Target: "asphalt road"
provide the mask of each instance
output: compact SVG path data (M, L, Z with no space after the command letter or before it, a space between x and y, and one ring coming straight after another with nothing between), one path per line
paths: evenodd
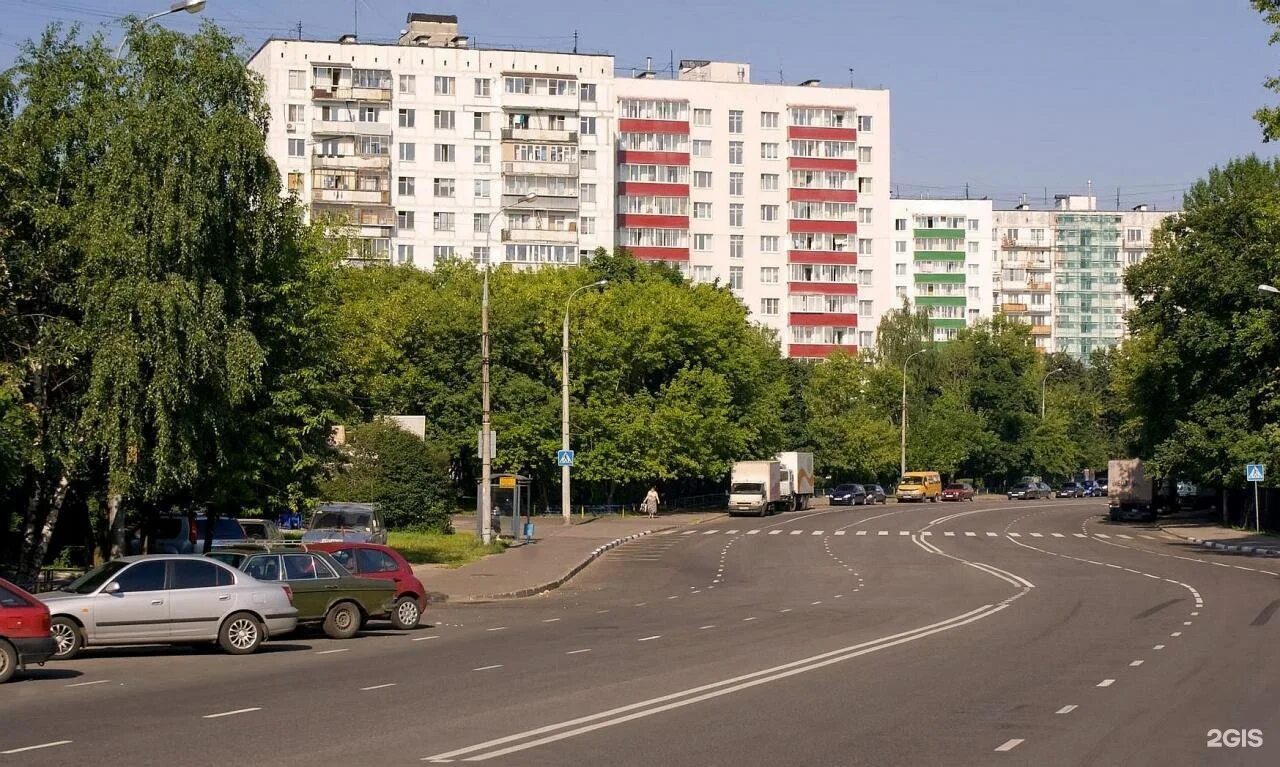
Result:
M1197 549L1146 525L1106 523L1103 501L1084 499L845 508L721 522L641 539L612 551L557 593L518 602L433 608L416 632L379 628L346 642L310 636L284 638L253 657L227 657L213 650L138 648L91 651L75 661L34 670L25 680L0 687L0 765L413 764L476 760L498 765L835 765L1280 764L1280 564Z

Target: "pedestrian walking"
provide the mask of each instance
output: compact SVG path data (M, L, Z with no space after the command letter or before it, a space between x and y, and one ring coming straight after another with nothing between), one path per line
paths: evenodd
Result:
M655 487L651 487L646 496L643 503L646 512L649 518L655 518L657 515L660 501L659 496Z

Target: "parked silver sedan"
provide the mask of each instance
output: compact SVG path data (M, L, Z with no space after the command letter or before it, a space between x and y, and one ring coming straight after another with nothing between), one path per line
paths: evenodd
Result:
M197 555L154 555L125 557L105 563L57 591L36 595L50 608L51 632L58 646L53 660L72 659L84 646L216 642L230 654L251 654L268 638L294 630L298 614L292 603L292 594L287 586L259 581L220 562Z

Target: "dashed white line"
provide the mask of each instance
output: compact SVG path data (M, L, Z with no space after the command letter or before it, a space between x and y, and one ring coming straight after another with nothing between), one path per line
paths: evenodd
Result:
M1132 536L1124 534L1117 534L1117 537L1123 539L1132 539Z
M36 745L23 747L0 751L0 754L8 755L26 752L64 745L74 742L70 740L59 740Z
M475 671L483 671L497 669L503 667L503 664L493 664L472 669Z
M681 533L681 535L690 535L694 534L698 531L696 530L686 530Z
M1165 645L1163 644L1158 644L1153 646L1152 650L1160 650L1164 649Z
M753 621L757 620L757 617L753 616L742 619L745 622Z
M1173 632L1169 635L1172 637L1180 637L1182 634L1181 630L1176 632Z
M820 600L811 603L811 606L816 606L821 604L823 602Z
M415 637L410 641L423 641L435 639L439 639L439 635L427 635L429 636Z
M646 637L640 638L636 641L643 642L649 641L661 638L662 635L654 635Z
M1055 532L1051 534L1053 537L1060 538L1064 538L1065 536L1061 533Z
M261 707L248 707L250 708L245 708L227 711L213 714L205 715L201 718L208 719L214 719L241 714L254 712L262 710Z
M314 654L321 655L331 654L338 653L347 652L351 648L341 648L335 649L320 651L318 651Z
M759 529L752 529L747 531L746 535L753 535L758 534L762 531Z
M91 686L108 683L112 680L102 679L104 680L99 680L77 683L69 684L64 686L70 688Z
M726 531L726 534L730 535L734 535L739 533L739 529L731 529Z
M711 535L715 534L719 532L719 530L715 529L709 529L711 530L707 530L702 534L707 535Z
M1031 537L1039 538L1043 538L1043 534L1035 532L1031 532L1033 533L1030 533Z
M371 691L388 688L396 686L397 683L386 683L384 684L376 685L360 688L360 691Z
M503 626L499 626L497 627L492 627L485 630L491 632L505 630L509 627Z
M926 537L934 535L932 531L924 531L919 534L923 537Z
M1021 537L1021 533L1012 532L1007 534L1009 535L1008 536L1012 538L1016 538Z
M567 655L571 655L585 653L590 652L592 648L582 648L584 649L579 649L571 651L566 652Z
M1064 706L1055 712L1057 714L1067 714L1073 711L1078 707L1074 704L1070 704Z
M1192 621L1184 621L1183 624L1184 626L1188 626L1192 625Z
M595 610L596 614L602 614L607 613L610 611L607 609L601 609L599 610Z
M976 537L976 533L970 531L966 531L965 534L966 537Z
M834 532L834 535L839 536L847 535L846 534L847 531L843 530L838 530Z
M825 531L821 530L814 530L811 535L818 536L823 535Z
M677 595L672 595L667 597L668 600L678 599L680 597Z
M710 625L705 625L700 627L699 630L707 630L716 628L716 625L712 624Z
M794 530L790 531L791 536L792 535L798 535L802 534L803 531L799 530Z
M886 536L890 533L889 532L885 530L880 530L882 531L878 531L878 535L881 536Z
M780 613L786 613L792 611L793 608L784 608L779 610Z
M988 531L986 534L989 537L998 537L998 533Z
M868 534L868 531L864 530L860 530L856 531L855 535L860 536L864 536Z
M561 618L557 617L555 618L551 618L545 619L541 622L551 623L549 622L556 622L561 620Z
M784 531L780 530L772 530L767 534L772 535L778 535L782 533Z
M1022 739L1010 739L996 748L995 752L1007 752L1012 750L1025 741Z
M644 606L648 603L646 602L641 602L639 603L635 603L635 605L633 605L637 607Z
M1141 659L1132 661L1128 666L1133 667L1141 666L1145 661Z
M1082 533L1073 533L1073 536L1079 538L1086 538L1087 536L1086 534Z
M912 533L909 531L899 531L899 535L902 536L908 536Z
M1095 686L1100 687L1108 687L1115 683L1115 679L1104 679Z
M955 536L955 532L953 531L946 531L943 533L945 538L946 537L953 537Z

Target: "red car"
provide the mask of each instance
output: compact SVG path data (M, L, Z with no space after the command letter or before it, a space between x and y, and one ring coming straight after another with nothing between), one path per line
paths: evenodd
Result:
M973 501L975 494L973 487L966 483L953 483L945 486L941 498L944 501Z
M425 586L414 574L409 564L398 551L381 544L357 542L322 542L305 544L309 550L323 551L329 554L350 572L361 577L393 581L396 587L396 601L391 613L391 622L399 629L409 629L417 626L427 606Z
M49 608L33 596L10 582L0 578L0 684L9 681L18 670L32 663L42 664L55 654L56 645L50 632L51 620Z

